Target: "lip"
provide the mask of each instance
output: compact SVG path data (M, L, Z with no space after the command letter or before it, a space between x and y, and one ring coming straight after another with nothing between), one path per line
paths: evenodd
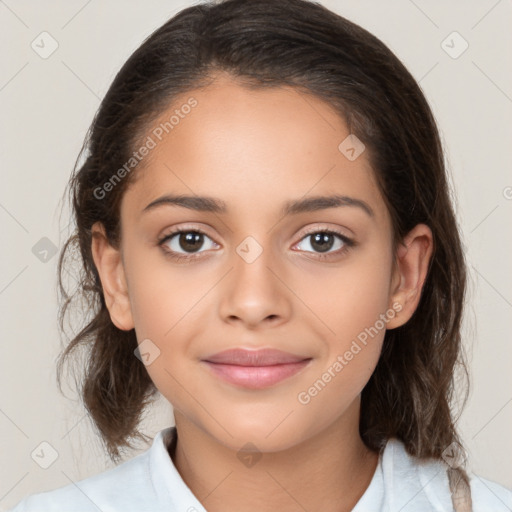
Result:
M234 385L251 389L263 389L274 385L296 374L308 365L312 359L272 349L253 350L239 349L231 349L213 355L202 361L215 376Z

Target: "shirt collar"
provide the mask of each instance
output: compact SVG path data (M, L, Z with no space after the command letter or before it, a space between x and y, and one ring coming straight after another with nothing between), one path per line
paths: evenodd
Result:
M159 503L166 506L167 510L175 510L181 512L207 512L186 484L177 470L169 454L168 449L171 442L176 439L177 434L176 427L172 426L160 431L155 437L149 455L149 470L152 484Z

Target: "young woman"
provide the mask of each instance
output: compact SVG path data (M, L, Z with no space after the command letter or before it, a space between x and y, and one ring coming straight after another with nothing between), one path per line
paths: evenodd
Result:
M95 315L63 352L58 368L80 345L89 348L81 392L84 402L114 462L133 439L145 437L137 428L144 410L160 392L174 407L175 424L158 433L149 450L105 472L56 490L25 497L13 511L284 511L503 511L512 509L512 492L469 472L450 408L456 363L461 362L461 325L466 273L458 230L449 196L442 148L433 115L418 85L396 56L372 34L321 6L304 0L229 0L186 8L153 33L121 68L100 107L84 146L83 158L70 182L77 231L61 253L61 271L66 255L78 250L83 266L78 296L64 296L61 320L72 300L84 297Z

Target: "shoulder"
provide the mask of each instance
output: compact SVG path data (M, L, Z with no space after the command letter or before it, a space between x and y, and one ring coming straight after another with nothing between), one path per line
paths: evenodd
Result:
M408 454L403 443L396 439L390 439L387 444L383 456L383 469L387 490L394 505L399 505L399 509L415 511L426 510L453 511L447 471L448 465L442 461L436 460L422 460ZM472 473L469 474L473 512L510 512L512 508L512 491L497 483L490 481Z
M470 476L470 482L474 512L487 511L508 512L512 510L512 490L509 489L493 481L488 480L472 473Z
M85 512L103 510L109 510L104 506L114 504L121 510L130 510L138 496L147 494L150 484L147 480L147 472L145 468L147 463L144 453L114 468L82 480L75 482L54 490L33 494L24 498L11 512L55 512L69 509L70 504L73 504L73 510L77 512Z
M149 466L149 449L143 453L113 468L54 490L37 493L24 497L10 512L61 512L65 510L71 510L69 505L73 503L72 512L85 512L103 510L143 510L151 500L152 485Z

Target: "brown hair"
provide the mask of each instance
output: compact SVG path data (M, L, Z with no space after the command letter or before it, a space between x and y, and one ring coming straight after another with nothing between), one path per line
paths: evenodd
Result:
M118 460L120 448L131 447L130 439L143 436L137 428L143 412L157 392L143 364L133 355L137 345L134 329L127 332L117 329L110 319L91 252L91 225L100 220L113 247L119 245L119 205L126 187L135 179L135 170L99 199L96 192L130 157L154 120L178 95L208 84L216 71L226 72L250 88L290 86L326 101L342 115L350 130L365 144L383 196L391 213L395 245L418 223L427 223L434 235L434 252L418 309L404 326L386 332L380 361L362 393L360 435L368 447L378 452L389 437L398 437L412 456L441 459L444 450L454 442L460 444L450 407L453 401L455 372L458 364L467 380L460 332L466 281L466 268L446 175L442 146L433 114L417 82L387 46L364 29L316 3L305 0L230 0L200 4L184 9L149 36L119 71L101 104L86 137L80 156L87 150L84 161L76 167L69 184L76 231L63 248L59 261L59 283L63 299L60 314L61 328L67 308L75 298L83 298L94 315L68 345L59 358L59 387L63 361L80 345L87 349L87 364L80 393L112 460ZM77 293L68 295L61 282L66 252L78 247L82 267ZM461 468L462 482L469 481Z

